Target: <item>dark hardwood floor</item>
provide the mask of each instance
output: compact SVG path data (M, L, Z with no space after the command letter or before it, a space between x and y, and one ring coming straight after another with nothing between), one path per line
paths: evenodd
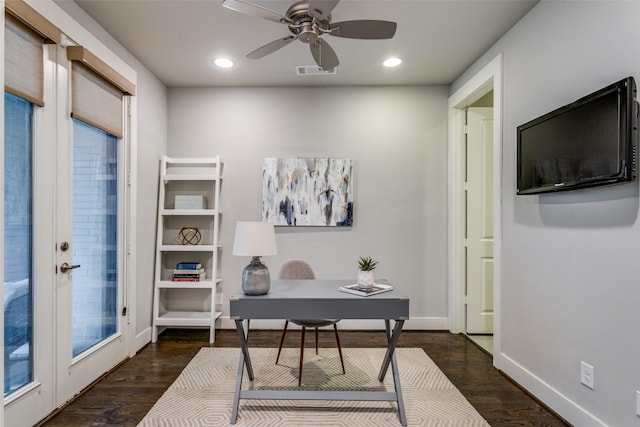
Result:
M156 344L149 344L135 356L107 375L75 400L40 425L49 427L58 426L135 426L176 378L201 347L208 346L208 332L201 330L169 330L162 334ZM463 336L441 332L403 331L398 346L422 348L486 420L493 426L568 426L565 422L550 412L492 367L491 357ZM381 331L341 331L342 347L386 347L385 333ZM277 347L281 331L252 331L249 337L249 345L253 347ZM237 337L234 330L217 331L215 347L237 347ZM320 334L320 347L335 347L333 333L329 330ZM287 334L285 346L296 347L300 344L298 331ZM313 346L313 334L307 334L309 341L307 345Z

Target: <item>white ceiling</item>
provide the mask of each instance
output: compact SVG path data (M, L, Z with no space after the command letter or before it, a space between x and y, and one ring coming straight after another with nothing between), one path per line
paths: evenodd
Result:
M221 7L222 0L74 0L83 9L165 84L170 87L199 86L301 86L324 85L448 85L456 78L536 4L536 0L342 0L332 12L332 22L360 19L378 19L398 22L395 38L388 40L360 40L323 36L338 54L340 64L334 76L297 76L295 66L315 64L306 44L296 41L270 55L258 60L245 59L246 54L267 43L290 34L286 26ZM283 14L295 0L248 0ZM217 56L227 56L237 64L233 69L223 70L211 65ZM402 65L392 69L383 68L381 63L387 56L399 56L403 61Z

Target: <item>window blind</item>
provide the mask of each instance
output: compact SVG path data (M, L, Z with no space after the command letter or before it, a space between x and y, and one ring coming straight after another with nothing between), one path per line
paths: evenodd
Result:
M67 58L72 61L72 116L77 119L100 129L119 138L123 138L123 94L135 95L135 86L130 82L102 61L93 55L85 48L81 46L68 46L67 51Z
M61 43L62 35L60 30L22 0L6 0L5 5L5 91L20 97L40 106L44 106L43 93L43 43Z
M5 14L5 91L29 101L40 106L44 106L43 93L43 38L10 14Z

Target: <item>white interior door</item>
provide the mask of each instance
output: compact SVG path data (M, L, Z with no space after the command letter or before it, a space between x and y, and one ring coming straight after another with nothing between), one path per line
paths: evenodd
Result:
M494 237L493 228L493 109L489 107L468 107L467 113L466 168L466 273L466 333L471 334L493 334L493 277L494 273L493 250Z

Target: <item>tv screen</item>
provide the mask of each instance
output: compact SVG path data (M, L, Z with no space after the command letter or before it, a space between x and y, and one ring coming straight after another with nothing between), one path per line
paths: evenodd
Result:
M619 183L633 180L636 176L637 119L636 85L633 77L629 77L517 127L517 194L531 194L552 192Z

